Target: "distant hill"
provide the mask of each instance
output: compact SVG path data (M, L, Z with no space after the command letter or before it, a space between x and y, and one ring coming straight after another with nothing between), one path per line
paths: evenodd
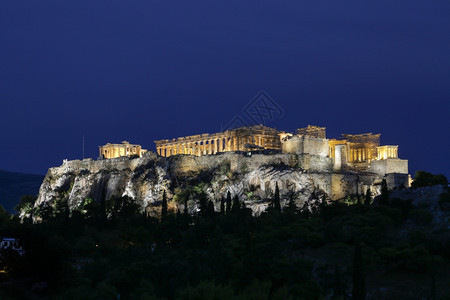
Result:
M8 212L15 213L14 208L20 201L20 197L23 195L37 195L39 191L40 186L44 178L43 175L28 174L11 172L2 170L0 170L0 203Z

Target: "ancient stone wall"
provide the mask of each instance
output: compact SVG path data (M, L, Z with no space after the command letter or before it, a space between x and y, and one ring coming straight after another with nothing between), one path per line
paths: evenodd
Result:
M386 175L386 182L389 190L402 189L409 188L409 184L410 176L407 174L392 173Z
M408 160L399 159L393 158L388 158L390 159L376 160L371 161L370 166L370 171L377 174L384 176L386 174L393 173L408 174Z
M322 127L310 125L308 125L308 126L304 128L300 128L296 130L296 134L299 135L301 135L313 137L317 138L326 139L326 127Z
M329 149L328 140L324 139L311 137L303 135L304 136L289 136L285 137L282 141L282 153L301 154L307 154L316 155L320 156L325 157L329 156Z

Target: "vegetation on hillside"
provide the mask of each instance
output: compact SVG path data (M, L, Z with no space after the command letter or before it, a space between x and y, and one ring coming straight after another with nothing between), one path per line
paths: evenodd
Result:
M450 255L450 230L432 223L433 215L427 210L384 195L372 202L370 193L349 205L338 202L328 205L320 205L314 212L300 211L293 201L281 211L278 186L271 205L260 217L252 217L251 212L240 199L228 193L224 195L220 211L215 211L211 201L200 191L192 190L198 200L200 211L193 216L184 211L173 211L165 192L162 201L161 218L148 217L137 212L138 207L132 198L124 197L111 199L105 203L97 203L87 198L81 209L71 212L62 204L40 213L44 221L35 225L28 220L22 222L0 209L0 235L20 238L26 252L24 257L10 251L1 254L1 283L0 298L6 299L119 299L149 299L372 299L385 298L414 299L443 299L450 296L448 284ZM439 200L446 207L449 191ZM23 198L23 205L28 205L30 198Z

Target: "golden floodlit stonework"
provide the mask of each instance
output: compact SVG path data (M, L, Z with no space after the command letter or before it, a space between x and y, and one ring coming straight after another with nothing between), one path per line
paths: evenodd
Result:
M281 150L281 145L279 135L280 131L272 128L261 125L247 127L243 127L218 133L211 134L207 133L203 134L171 139L167 139L155 141L157 152L160 156L168 157L173 155L186 154L200 156L214 154L221 152L240 151L245 151L269 149Z
M297 155L299 159L308 170L326 171L328 167L322 167L327 165L336 173L356 173L361 174L370 173L382 175L389 174L408 174L408 160L398 159L398 145L380 145L380 134L367 133L359 134L342 134L340 138L334 139L326 139L326 127L308 125L307 127L298 129L293 133L282 131L262 125L248 126L211 134L207 133L176 138L159 140L155 141L157 155L164 157L169 157L177 155L203 156L229 152L238 152L266 154L280 153ZM148 151L139 146L125 141L120 144L108 144L99 147L100 159L137 156L141 157Z
M141 157L148 150L142 149L141 145L130 144L130 143L123 140L121 144L114 144L108 143L103 146L99 146L99 157L108 159L120 157L125 156L137 156Z

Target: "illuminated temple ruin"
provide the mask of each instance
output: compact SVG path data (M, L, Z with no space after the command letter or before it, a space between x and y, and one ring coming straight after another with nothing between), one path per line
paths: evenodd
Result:
M313 126L309 125L304 128L299 128L292 134L262 125L248 126L213 134L209 133L155 141L157 153L161 156L168 157L175 155L193 155L198 156L229 152L250 151L264 153L263 150L272 150L284 153L306 156L312 156L330 159L334 172L350 171L384 173L393 173L408 174L408 160L398 159L398 146L386 145L380 147L380 134L365 133L361 134L343 134L339 139L326 139L326 127Z
M208 133L183 137L155 141L157 152L160 155L166 157L183 154L200 156L215 154L221 152L263 150L267 149L278 150L288 153L295 153L300 154L304 153L320 155L324 154L331 158L336 158L336 150L347 163L360 163L391 158L398 158L398 146L380 146L380 134L365 133L363 134L344 134L338 139L326 139L326 128L309 125L304 128L300 128L296 130L296 135L265 126L261 125L256 125L249 127L243 127L218 133L210 134ZM284 147L292 137L303 137L302 147L307 144L308 151L296 149L301 144L288 146Z
M207 133L176 138L159 140L155 141L158 156L167 157L178 155L192 155L196 156L211 155L226 152L247 152L268 153L264 150L273 150L268 152L292 154L304 157L319 157L328 161L334 172L365 172L383 174L395 173L408 174L408 160L398 159L398 145L380 145L380 134L365 133L361 134L343 134L337 139L326 139L326 127L313 126L309 125L304 128L299 128L293 133L289 133L261 125L237 128L218 133L211 134ZM148 150L142 149L140 145L133 145L125 141L120 144L109 144L99 147L100 158L115 158L125 156L141 156Z
M141 157L148 150L142 149L141 145L131 144L125 140L120 144L114 144L108 143L103 146L99 146L99 157L108 159L120 157L125 156L137 156Z
M168 157L173 155L186 154L199 156L204 155L215 154L219 152L240 151L244 151L270 149L281 149L281 144L279 136L279 131L275 129L261 125L249 127L244 127L226 131L224 132L211 134L207 133L203 134L155 141L157 153L162 156Z

